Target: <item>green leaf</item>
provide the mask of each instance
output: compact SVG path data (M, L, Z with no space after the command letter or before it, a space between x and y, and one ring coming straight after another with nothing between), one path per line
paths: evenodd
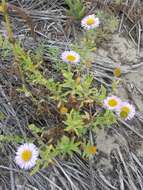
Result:
M39 171L42 164L42 161L41 160L37 160L36 165L32 170L31 169L30 176L31 176L35 174Z
M98 100L101 101L105 99L106 97L106 89L102 84L100 91L100 95L98 96Z
M65 122L63 123L67 125L67 128L66 126L65 131L74 131L78 136L82 134L82 132L83 134L85 130L84 125L84 123L82 117L78 111L72 110L71 109L70 113L68 113L66 114L67 118Z
M0 111L0 121L4 120L6 117L4 113Z
M97 116L96 115L95 122L94 121L93 126L94 128L98 126L109 126L113 124L117 123L115 114L111 111L110 110L106 110L104 114L103 115L101 114Z
M42 129L37 127L33 124L29 124L31 125L28 125L28 127L33 134L36 134L44 132L43 131L43 127Z
M69 7L68 14L78 20L79 20L84 16L85 12L85 8L86 8L84 4L84 1L82 0L65 0L65 2L68 6Z
M23 142L23 137L21 137L17 135L0 135L0 142L1 142L5 143L3 142L11 143L16 142L14 143L19 143Z
M73 153L76 152L80 154L80 150L79 147L81 143L82 142L75 142L74 139L70 139L66 136L63 136L60 141L59 141L57 145L57 149L61 154L61 155L65 156L66 154L70 156L73 156Z

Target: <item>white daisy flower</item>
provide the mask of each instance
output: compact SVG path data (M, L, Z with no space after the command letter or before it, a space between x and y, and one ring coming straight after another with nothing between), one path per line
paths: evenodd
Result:
M103 103L105 108L111 110L115 110L120 106L121 102L120 98L117 97L113 95L111 96L110 96L105 99L104 99Z
M93 29L99 26L100 22L98 17L97 17L93 14L91 15L89 15L83 18L81 22L81 26L87 30Z
M26 143L18 147L18 149L16 153L15 160L15 161L19 166L22 169L30 169L35 165L38 158L39 153L37 148L34 144L30 143Z
M135 107L131 104L130 104L127 102L122 102L120 106L119 106L117 110L117 114L121 119L128 120L132 119L134 117L136 110L135 112Z
M67 63L76 63L80 62L80 56L77 52L71 51L64 51L61 56L62 60Z

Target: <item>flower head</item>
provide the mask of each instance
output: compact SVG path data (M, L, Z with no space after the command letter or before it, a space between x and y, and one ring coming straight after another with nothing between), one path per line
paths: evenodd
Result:
M116 67L113 72L114 76L116 77L120 77L121 75L121 68L120 67Z
M62 60L67 63L76 63L80 62L80 56L77 52L71 51L64 51L61 56Z
M115 110L120 106L121 102L120 98L117 97L113 95L111 96L110 96L105 99L104 99L103 103L105 108L109 109L110 110Z
M36 161L38 157L39 153L37 148L34 144L30 143L26 143L18 147L18 149L16 153L15 160L17 164L18 164L21 169L27 169L25 170L32 168L36 163Z
M100 22L98 17L94 17L96 16L93 14L91 15L89 15L83 18L81 22L81 26L87 30L93 29L99 26Z
M96 146L89 146L86 148L86 152L89 154L96 154L97 150Z
M68 107L67 109L64 105L62 106L61 106L59 111L60 111L61 114L66 114L68 111Z
M130 104L127 102L122 102L120 106L119 106L117 110L117 114L121 119L125 120L129 120L133 118L135 114L135 107L131 104Z

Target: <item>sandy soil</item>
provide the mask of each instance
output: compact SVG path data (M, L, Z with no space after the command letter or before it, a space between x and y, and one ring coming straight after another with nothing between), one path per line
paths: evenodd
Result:
M142 116L143 112L143 64L142 53L138 54L135 46L132 41L118 34L115 34L110 42L105 45L97 50L97 54L98 58L101 56L103 60L104 58L110 62L114 66L121 64L122 75L122 79L124 82L124 84L121 83L118 87L117 92L118 96L125 100L129 99L129 101L136 105L136 107L138 111ZM103 155L97 165L97 167L102 168L104 168L104 170L108 171L113 168L113 166L110 159L111 153L114 149L118 149L121 145L124 146L128 144L130 137L126 139L124 135L123 136L116 133L116 131L114 134L114 129L108 128L109 129L105 129L101 128L103 129L97 129L96 133L97 133L96 141L99 152ZM138 156L143 157L143 143L139 143L136 152ZM125 125L123 130L126 130ZM108 65L105 66L108 67Z

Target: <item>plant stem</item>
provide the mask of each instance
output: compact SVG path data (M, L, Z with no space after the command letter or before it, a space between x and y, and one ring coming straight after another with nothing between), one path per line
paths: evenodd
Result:
M12 29L10 22L9 16L8 13L8 5L5 0L2 0L2 4L4 15L4 16L6 27L7 32L9 41L12 45L13 47L13 51L15 59L15 63L17 63L17 68L18 66L20 76L24 86L25 86L26 89L24 77L22 70L20 66L17 62L18 60L19 62L19 58L16 52L16 41L15 41Z
M11 27L11 26L8 14L8 6L6 2L4 1L6 0L2 0L2 4L4 15L5 22L8 35L9 41L12 43L14 43L14 39L13 34Z

